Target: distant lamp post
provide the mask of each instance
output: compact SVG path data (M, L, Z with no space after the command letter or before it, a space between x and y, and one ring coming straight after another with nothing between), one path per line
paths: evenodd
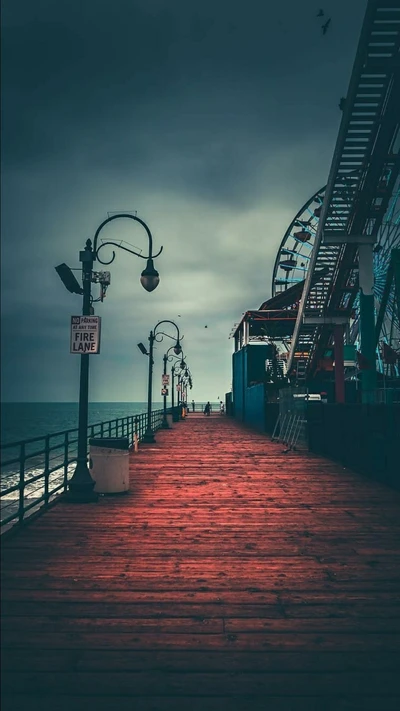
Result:
M171 367L171 379L172 397L171 395L172 401L172 411L173 421L175 422L179 421L179 391L177 391L177 405L176 409L174 404L175 386L175 376L176 370L180 367L175 364Z
M181 338L179 328L176 323L170 320L162 320L156 324L156 325L149 335L149 350L147 354L149 358L148 385L147 419L147 424L145 433L143 437L143 443L153 443L156 441L154 435L151 422L152 404L152 387L153 369L154 361L153 356L154 342L155 340L162 341L164 335L170 338L174 338L171 335L162 331L156 331L161 324L168 323L172 324L177 329L177 338L174 347L174 352L178 355L182 351L180 343ZM166 423L166 413L164 408L165 418ZM158 340L157 336L162 336ZM139 345L140 350L142 350Z
M114 249L110 261L102 261L99 257L99 252L104 246L111 245L139 257L147 260L146 267L141 274L140 280L144 288L150 292L156 288L159 282L159 273L155 270L153 260L162 252L163 246L156 255L152 255L153 239L150 230L144 221L130 213L121 213L112 216L103 221L98 228L94 236L93 245L89 238L86 242L85 249L80 252L80 261L82 265L82 275L83 289L71 276L72 272L66 264L59 265L56 270L67 289L73 293L79 293L83 295L82 316L89 316L93 314L93 299L91 293L91 285L94 280L93 271L93 264L97 260L102 264L111 264L116 257ZM91 476L87 462L88 397L89 375L89 353L81 353L79 405L78 442L77 461L75 471L69 483L69 489L66 496L69 501L83 503L96 500L97 496L93 491L95 483ZM114 241L110 240L103 242L98 246L98 238L101 231L108 223L121 218L131 219L141 224L147 233L149 245L149 253L147 257Z
M164 365L164 374L168 373L167 372L167 361L171 362L174 358L175 361L171 368L171 398L172 418L175 423L179 418L175 412L175 385L174 381L175 377L175 371L180 368L178 363L177 363L179 355L182 354L182 358L181 363L185 361L183 361L184 356L180 347L180 354L176 354L176 347L171 346L163 357ZM166 429L170 427L169 426L166 417L166 395L164 395L164 409L163 422L162 427ZM169 354L172 349L175 355L173 356ZM166 423L165 427L164 421Z
M187 396L185 390L186 389L188 382L191 389L192 387L192 378L188 367L183 357L179 364L175 365L172 369L172 383L174 388L174 380L175 374L178 378L178 386L177 407L178 413L180 412L180 407L182 402L187 400ZM180 418L180 414L175 414L174 411L174 421L178 421ZM185 397L183 396L185 393Z
M185 369L182 373L181 378L181 392L183 395L182 400L187 406L187 386L189 385L190 389L192 389L192 379L191 375L190 370L186 365Z

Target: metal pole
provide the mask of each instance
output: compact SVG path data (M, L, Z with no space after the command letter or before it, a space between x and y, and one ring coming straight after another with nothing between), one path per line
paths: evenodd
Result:
M344 341L343 326L336 324L334 328L334 348L335 370L335 397L336 403L345 403L345 392L344 369Z
M178 406L179 402L175 407L175 365L173 365L171 369L172 377L172 396L171 394L172 399L173 421L175 422L179 421L178 410ZM179 394L177 394L177 401L179 398Z
M88 398L89 376L89 354L81 354L80 375L79 410L77 460L75 471L69 483L69 489L65 497L71 502L84 503L97 500L98 496L94 491L95 482L92 478L87 463L87 441L88 419ZM93 263L93 253L91 240L87 240L85 250L80 252L80 259L82 263L83 281L83 302L82 315L90 315L91 305L91 283Z
M149 340L150 344L149 353L149 363L148 386L148 396L147 419L147 426L143 438L143 443L153 443L156 441L153 433L151 424L152 402L152 385L153 363L153 351L154 335L152 331L150 331Z
M161 427L164 429L169 429L169 425L167 420L167 416L166 412L167 408L167 397L165 393L163 396L163 419ZM166 375L167 373L167 356L168 355L164 354L163 359L163 374ZM163 387L164 391L166 389L166 385L164 384L163 383Z
M177 391L177 400L178 416L179 421L181 418L181 389L180 391L181 385L181 376L179 373L178 378L178 384L179 388Z
M360 329L361 353L366 361L367 368L361 372L362 403L373 403L375 399L376 375L375 321L373 287L374 283L373 268L373 244L359 244L359 275L360 297Z

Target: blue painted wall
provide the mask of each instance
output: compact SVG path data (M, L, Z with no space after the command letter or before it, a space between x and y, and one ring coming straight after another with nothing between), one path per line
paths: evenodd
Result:
M259 383L246 389L246 409L245 422L250 426L260 430L265 431L265 387L264 383Z
M233 397L233 413L236 418L243 421L245 416L245 350L243 349L234 353L232 361L233 369L232 391Z
M271 348L267 345L254 345L250 344L233 354L232 362L233 376L232 381L233 413L236 418L251 426L264 431L265 427L265 362Z

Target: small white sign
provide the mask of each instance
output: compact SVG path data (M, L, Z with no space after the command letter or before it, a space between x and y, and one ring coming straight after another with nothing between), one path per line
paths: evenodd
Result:
M162 396L168 396L169 393L167 388L162 388L161 393Z
M169 374L163 374L162 377L162 385L169 385L169 381L170 377Z
M98 354L100 351L100 340L101 318L98 316L71 316L70 352L74 354Z

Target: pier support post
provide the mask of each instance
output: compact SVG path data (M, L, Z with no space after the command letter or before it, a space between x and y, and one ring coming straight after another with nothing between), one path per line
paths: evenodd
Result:
M374 282L373 269L373 244L359 244L359 275L360 297L360 329L361 353L367 364L367 368L361 372L361 381L362 403L373 403L375 400L376 376L376 361L375 328L374 300L373 289Z
M335 399L336 403L345 403L345 392L344 369L344 342L343 325L336 324L334 328L334 349L335 371Z

